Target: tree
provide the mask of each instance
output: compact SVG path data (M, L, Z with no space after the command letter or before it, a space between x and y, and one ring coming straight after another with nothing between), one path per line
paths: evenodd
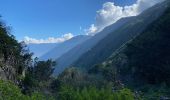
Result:
M26 76L25 77L23 81L23 88L24 86L23 92L26 94L30 94L35 91L39 91L44 88L48 88L46 87L50 84L48 82L50 81L52 77L51 77L53 73L54 69L54 67L56 64L56 62L51 60L43 61L38 61L37 57L34 61L34 62L33 66L29 67L27 70Z
M57 63L51 60L46 60L48 61L35 61L33 71L34 76L37 81L46 81L50 79L51 75L52 75L55 68L54 67L56 64Z

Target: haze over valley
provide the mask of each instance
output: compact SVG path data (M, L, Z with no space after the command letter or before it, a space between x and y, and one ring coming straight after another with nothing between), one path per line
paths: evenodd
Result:
M50 1L34 0L16 1L18 0L8 1L0 1L0 28L0 100L83 100L170 100L170 0L85 0L78 0L70 1L66 0Z

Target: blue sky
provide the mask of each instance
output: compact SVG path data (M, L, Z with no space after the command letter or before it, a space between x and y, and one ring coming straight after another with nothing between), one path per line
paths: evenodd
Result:
M73 33L74 35L83 34L85 34L83 30L89 27L95 21L96 11L97 11L102 8L102 5L106 2L112 2L114 1L115 5L123 6L132 4L136 1L135 0L0 0L0 15L2 16L1 20L2 18L6 24L12 27L12 34L14 34L18 40L21 40L26 36L32 37L38 39L42 38L55 37L59 37L64 34L69 33ZM81 26L82 30L79 30Z

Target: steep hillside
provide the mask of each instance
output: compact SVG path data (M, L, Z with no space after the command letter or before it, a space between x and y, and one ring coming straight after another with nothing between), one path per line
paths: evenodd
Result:
M76 36L71 39L64 42L58 45L54 48L46 53L39 58L43 60L51 59L56 60L57 59L64 54L76 46L80 44L90 38L90 36L82 35L78 35L80 36Z
M141 35L136 38L130 43L127 46L127 47L124 52L128 59L129 72L130 74L133 68L133 77L139 79L139 78L144 81L150 84L156 84L165 83L169 85L170 85L170 51L169 53L170 47L170 6L165 13L156 21L145 30Z
M45 76L48 80L49 81L53 72L53 68L52 68L54 65L56 63L50 60L46 61L37 61L36 59L34 60L32 59L32 55L26 47L25 43L18 43L18 42L13 35L10 34L10 31L8 27L0 22L0 100L53 100L51 96L45 96L45 93L42 89L40 92L37 88L38 88L38 82L43 81L45 85L44 77L45 79ZM42 76L40 80L39 79L37 83L37 76ZM31 76L32 76L36 77L35 81ZM35 72L33 74L27 74L31 72ZM43 73L43 75L38 75L41 73ZM34 67L34 71L32 71L33 69ZM35 73L39 73L37 74L36 75ZM45 86L46 85L42 86L45 87Z
M152 7L145 11L143 13L136 17L133 17L133 20L130 21L121 26L120 28L112 32L107 36L91 49L80 57L73 65L73 66L84 67L88 69L88 67L89 67L102 62L110 56L113 52L119 48L120 48L120 46L124 44L131 39L132 39L138 35L143 32L148 25L159 17L164 11L167 7L167 5L164 1L164 3L158 4L153 7Z
M22 73L27 66L25 65L28 61L30 56L29 55L24 49L24 45L22 43L18 43L17 40L15 40L14 36L9 33L9 31L7 27L1 23L0 24L0 79L16 81L18 77L19 76L23 74L24 73Z
M31 53L32 51L34 53L34 57L40 57L48 52L53 49L53 48L58 46L60 44L56 43L43 43L39 44L29 44L27 45Z
M87 86L95 84L96 87L98 87L111 84L113 86L112 91L116 91L118 89L126 87L130 88L135 91L134 96L135 94L135 100L168 100L170 96L170 51L169 53L170 47L170 5L170 1L166 1L163 5L167 4L167 8L161 15L161 16L147 26L140 34L124 44L118 49L105 61L101 64L96 65L90 68L86 73L81 67L77 68L69 68L59 75L59 80L63 82L62 84L69 84L76 87ZM136 97L142 97L139 99Z
M121 27L121 26L129 21L133 20L133 17L129 17L131 18L125 18L121 19L114 24L105 28L105 29L89 39L88 39L82 43L78 45L63 55L57 59L58 64L57 67L59 69L56 69L55 73L59 73L63 71L65 68L69 66L74 62L81 56L86 52L92 48L94 46L101 40L105 37L110 33Z
M170 47L170 5L170 0L161 5L166 5L167 9L155 20L148 25L140 34L122 45L105 61L101 64L96 65L90 68L87 71L81 70L81 67L75 67L67 68L63 73L59 75L56 83L65 84L75 87L81 88L85 86L86 87L94 86L98 88L105 86L112 86L113 94L120 89L125 88L129 88L133 91L136 91L132 94L135 96L134 100L168 100L170 97L170 51L169 53ZM129 100L128 98L124 100Z
M170 6L169 6L162 16L156 20L150 25L138 36L124 45L115 52L107 60L100 65L95 66L89 70L91 71L89 72L94 72L95 73L100 71L104 71L109 75L108 73L113 69L116 74L112 76L119 80L123 81L126 85L135 86L145 86L146 84L155 85L166 84L166 86L170 86L170 65L169 61L170 57L170 51L169 53L170 47ZM170 3L168 0L168 5L170 5Z

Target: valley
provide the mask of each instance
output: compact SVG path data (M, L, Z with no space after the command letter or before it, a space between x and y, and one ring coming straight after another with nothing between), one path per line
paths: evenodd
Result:
M1 20L0 25L0 100L169 100L170 98L170 0L164 0L146 9L138 15L125 17L121 18L114 23L105 27L105 28L94 35L78 35L70 38L62 42L29 44L24 42L18 42L14 35L12 35L5 24Z

